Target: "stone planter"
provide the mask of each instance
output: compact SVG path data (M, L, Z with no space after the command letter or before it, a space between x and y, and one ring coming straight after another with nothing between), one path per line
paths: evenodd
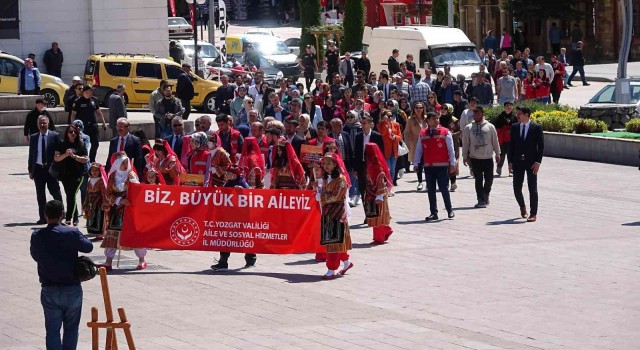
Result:
M547 156L580 160L635 166L639 165L640 140L634 140L615 138L610 138L587 135L570 134L551 132L544 132L544 155Z
M578 114L579 118L592 119L599 121L604 121L610 130L621 128L624 128L625 123L629 121L630 119L639 117L635 105L614 105L590 106L589 105L580 107Z

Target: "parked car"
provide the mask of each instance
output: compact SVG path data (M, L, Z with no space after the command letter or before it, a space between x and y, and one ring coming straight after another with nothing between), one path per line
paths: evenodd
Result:
M289 52L297 56L300 56L300 38L290 38L285 40L284 41L284 42L287 46L289 48Z
M631 81L630 92L630 104L620 104L616 103L615 88L615 82L609 83L591 98L587 104L581 106L581 112L585 109L596 108L600 109L607 108L616 109L620 107L630 107L635 106L637 114L640 114L640 81Z
M169 38L193 38L193 28L189 22L185 18L181 17L169 17L168 22Z
M254 29L249 29L243 34L248 35L265 35L270 36L277 37L274 32L268 29L260 28L252 28Z
M17 78L20 71L24 66L24 61L16 56L0 51L0 93L4 93L17 94L18 86ZM40 93L47 103L47 107L55 107L61 104L65 91L70 87L59 78L51 75L41 73Z
M215 46L205 41L198 41L198 46L200 46L201 50L198 54L198 67L202 68L208 65L213 66L221 66L220 58L224 64L225 58ZM194 44L193 40L183 39L175 40L176 46L182 49L184 53L184 58L180 64L184 63L188 63L195 67L194 56Z
M281 71L286 78L292 77L297 80L301 75L301 68L296 55L290 53L286 44L280 38L264 35L242 35L238 36L227 36L225 41L226 53L228 55L232 54L241 55L247 51L247 45L251 43L255 50L259 52L272 66Z
M94 54L89 57L86 63L84 75L85 82L94 86L95 95L102 104L106 103L118 84L124 84L126 88L125 100L128 107L144 107L148 106L149 97L152 92L157 89L161 79L169 81L175 87L178 77L182 72L181 65L168 59L151 55L137 54ZM195 95L191 103L197 109L212 113L215 109L215 93L221 83L201 78L191 72L190 77L193 83Z

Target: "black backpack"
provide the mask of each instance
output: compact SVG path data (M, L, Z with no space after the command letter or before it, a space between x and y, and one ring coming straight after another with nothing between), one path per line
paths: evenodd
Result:
M84 282L92 279L96 276L98 272L96 264L89 258L85 256L79 256L76 261L75 267L76 275L81 282Z

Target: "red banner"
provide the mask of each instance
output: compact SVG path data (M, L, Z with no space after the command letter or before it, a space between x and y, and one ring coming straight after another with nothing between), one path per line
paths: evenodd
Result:
M176 16L176 11L175 0L169 0L170 9L171 13L171 16L174 17Z
M191 24L193 28L194 32L198 29L196 28L195 13L195 5L196 7L195 1L190 7L189 5L189 10L190 14Z
M284 254L318 252L325 250L320 244L320 206L313 191L289 190L262 190L231 188L211 188L180 186L163 186L132 184L129 188L127 199L132 204L126 207L120 242L122 246L136 248L155 248L173 250L219 251L270 254Z

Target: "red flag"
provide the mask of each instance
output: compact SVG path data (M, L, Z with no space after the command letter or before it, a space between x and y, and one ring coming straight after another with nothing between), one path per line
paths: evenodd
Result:
M171 16L174 17L176 16L176 11L175 0L169 0L170 9L171 13Z
M195 7L196 5L194 1L194 4L191 5L189 9L191 21L192 26L194 30L194 32L196 31L195 16Z

